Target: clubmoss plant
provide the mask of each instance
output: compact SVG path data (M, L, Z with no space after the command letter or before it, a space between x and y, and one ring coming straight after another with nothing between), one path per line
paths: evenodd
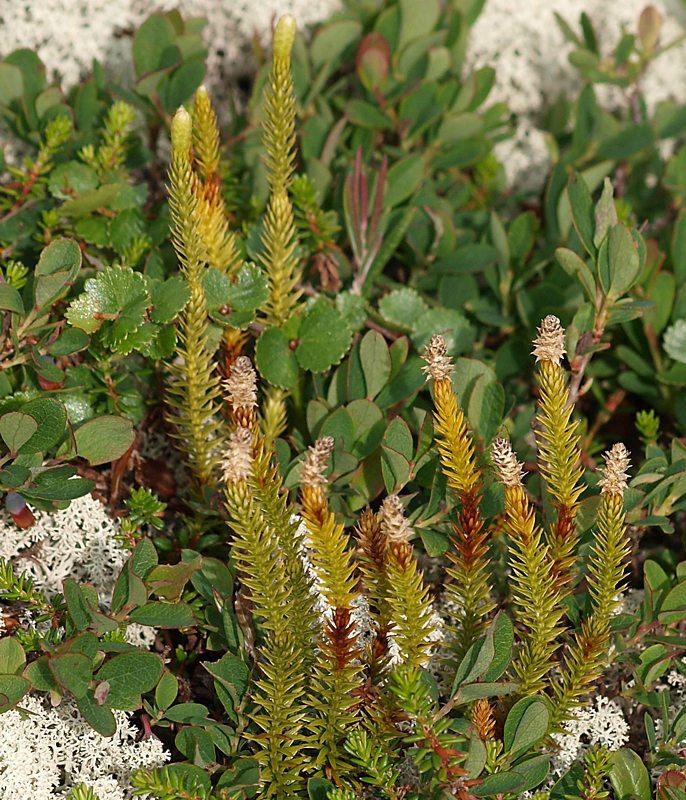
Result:
M279 20L274 32L272 66L264 103L263 141L270 194L264 225L262 262L269 279L269 298L265 310L267 321L275 325L283 325L295 309L299 294L295 288L301 274L296 250L297 242L293 207L288 192L293 175L295 154L295 98L291 68L291 55L296 29L295 20L288 14Z
M220 429L218 417L220 396L219 381L209 343L209 327L203 283L207 260L207 251L198 222L203 213L196 190L197 185L192 163L192 118L182 107L175 115L171 129L172 150L169 178L170 205L172 217L172 239L182 272L190 291L190 299L179 315L177 359L169 366L170 378L167 390L168 419L173 428L175 440L187 459L198 491L213 484L217 462L216 437Z
M572 419L573 406L570 400L566 377L560 362L565 354L564 332L557 318L551 315L543 319L534 343L533 353L539 366L537 377L540 392L535 430L542 476L557 509L557 518L549 530L548 539L553 566L553 576L557 586L563 586L571 580L571 569L575 560L575 551L578 541L575 519L583 489L581 482L583 471L580 461L581 454L578 422Z
M619 442L604 454L605 465L599 484L601 491L601 500L597 518L597 531L589 559L587 579L591 605L591 614L583 623L566 655L561 681L554 685L553 722L559 725L567 718L591 683L599 677L606 658L610 635L610 621L618 605L618 595L626 578L626 561L629 551L623 497L627 484L629 461L629 454L625 446Z
M453 367L444 339L436 334L431 339L424 352L425 372L433 381L434 405L434 420L439 458L449 486L458 498L459 506L453 526L452 549L448 552L451 564L447 571L452 580L448 585L448 591L457 608L454 653L461 659L484 629L488 615L494 607L488 569L488 546L489 534L479 508L482 490L481 468L477 463L474 444L465 415L460 408L451 381Z
M491 454L498 478L505 488L505 515L511 570L511 588L515 618L528 633L513 666L513 671L520 681L520 693L533 694L543 688L552 658L560 645L560 635L564 627L560 625L565 612L559 591L556 587L556 576L551 569L552 557L549 546L544 543L543 532L536 521L535 513L522 484L523 468L516 458L508 441L497 438L493 444Z

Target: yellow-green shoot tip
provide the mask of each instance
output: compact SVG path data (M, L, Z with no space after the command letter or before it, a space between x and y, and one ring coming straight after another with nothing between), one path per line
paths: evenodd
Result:
M171 130L172 151L179 153L185 153L190 149L192 141L192 120L190 114L182 105L176 112L172 121Z
M275 60L289 60L295 36L296 28L296 23L294 17L290 15L284 15L279 19L275 29L273 41L273 54Z

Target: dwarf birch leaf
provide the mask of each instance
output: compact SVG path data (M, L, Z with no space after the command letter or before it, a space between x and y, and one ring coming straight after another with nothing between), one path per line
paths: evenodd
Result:
M295 355L289 347L289 341L284 332L278 328L272 327L265 330L257 341L255 353L255 363L261 375L270 383L281 388L287 389L292 387L298 375L298 364Z
M416 323L420 316L429 310L427 304L414 289L404 287L384 295L379 301L379 311L384 319L407 330L414 331Z
M190 290L187 283L182 276L176 275L164 281L151 283L150 288L151 300L153 308L150 315L151 322L162 323L171 322L185 306L190 296Z
M99 329L106 320L112 323L109 335L110 342L115 344L137 329L143 323L146 310L151 301L144 276L127 267L107 267L95 277L85 281L85 291L71 303L66 313L66 317L70 324L88 333L92 333Z
M338 311L324 302L317 302L303 319L299 331L299 343L295 351L298 362L302 368L314 372L322 372L340 361L350 346L352 335L346 321Z

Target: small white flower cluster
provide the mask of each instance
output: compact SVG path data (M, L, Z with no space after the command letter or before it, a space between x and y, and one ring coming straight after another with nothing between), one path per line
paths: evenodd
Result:
M73 500L67 509L54 513L35 511L36 522L32 527L24 530L19 528L5 515L0 515L0 557L13 561L17 572L26 573L34 579L35 586L49 597L61 592L63 581L68 578L93 584L104 607L108 606L116 579L129 554L114 537L119 533L118 523L108 514L104 505L90 495ZM155 641L155 629L131 624L126 631L127 642L149 648Z
M582 707L575 712L575 719L565 723L567 733L551 735L558 749L552 753L551 765L553 774L561 775L582 758L584 753L593 745L601 745L612 751L619 749L629 740L629 726L618 703L606 697L599 695L586 707Z
M488 0L470 33L467 57L467 69L490 66L496 69L496 82L487 102L504 102L517 119L515 136L497 145L496 154L505 167L509 183L521 190L540 189L550 164L550 157L540 125L540 119L545 110L561 94L576 95L582 84L578 71L567 61L572 46L565 40L555 16L556 12L575 30L579 30L579 18L583 11L588 14L599 36L603 52L610 53L624 30L635 32L641 11L649 4L647 0L555 0ZM686 102L686 43L682 42L651 64L641 83L641 89L651 110L659 101L669 98ZM675 0L650 0L664 18L660 42L665 45L683 34L683 10ZM599 100L602 105L612 107L620 101L621 95L610 87L599 87Z
M120 711L114 712L117 720L117 731L113 737L107 739L91 729L70 701L63 701L56 709L37 697L25 697L20 708L3 713L0 727L0 800L16 800L21 797L36 800L58 800L71 787L82 783L93 788L100 800L128 800L133 796L129 781L131 773L137 768L154 768L162 766L171 757L155 736L138 742L139 731L129 723L129 715Z

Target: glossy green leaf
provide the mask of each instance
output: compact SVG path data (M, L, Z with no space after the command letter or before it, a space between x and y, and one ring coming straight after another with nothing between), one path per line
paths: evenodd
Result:
M495 653L493 637L492 633L478 639L469 649L463 658L459 665L454 678L452 690L454 694L460 685L470 683L479 679L491 666Z
M367 331L360 343L360 359L365 380L367 399L373 399L386 384L390 376L391 370L391 361L388 347L382 335L376 331Z
M569 275L577 277L589 299L595 302L596 291L596 287L592 272L584 261L574 252L566 248L557 248L555 252L555 256L558 262Z
M24 305L18 290L6 283L0 283L0 310L5 310L24 315Z
M27 679L18 675L8 674L0 674L0 714L1 714L15 707L31 688L31 685Z
M74 625L78 630L83 631L88 627L92 619L92 611L87 601L85 594L79 585L75 580L68 578L63 583L63 592L67 605L67 609Z
M603 184L603 190L600 198L595 208L595 230L593 242L596 247L599 247L611 227L617 224L617 214L614 201L614 192L612 182L606 177Z
M523 753L529 750L544 737L548 729L550 717L548 707L544 701L534 697L525 697L520 700L512 707L505 722L503 738L505 750L515 755Z
M471 788L470 791L475 797L494 797L506 794L519 793L522 789L525 783L525 778L519 773L512 771L507 771L485 776L481 784Z
M173 25L165 14L154 14L145 20L135 33L133 40L133 53L134 63L137 75L141 75L159 69L163 64L163 56L165 51L174 40L175 36Z
M413 289L405 287L395 290L383 296L379 301L379 311L383 318L394 325L410 331L414 330L417 321L423 314L429 310L427 305L421 296Z
M23 648L14 637L7 635L0 639L0 674L4 675L11 674L17 674L22 671L26 663L26 656Z
M202 83L206 72L205 57L200 56L187 59L173 71L167 82L163 84L164 88L160 88L160 98L163 106L167 113L172 114L184 103L191 99L192 95Z
M183 589L195 571L201 567L202 560L199 556L189 561L183 561L172 565L166 564L157 566L150 571L146 578L146 583L151 592L166 600L173 601L180 599Z
M345 320L337 310L324 301L316 303L303 319L299 331L299 342L295 352L297 360L301 367L312 372L321 372L340 362L350 346L352 334Z
M593 201L587 183L581 175L575 173L570 177L567 189L568 198L570 203L573 223L582 244L590 256L595 256L595 247L593 242L595 230L595 219Z
M486 376L482 375L473 383L468 392L467 409L468 418L484 441L488 442L492 440L502 423L505 410L505 391L500 383L489 381Z
M215 691L227 712L233 717L247 690L249 681L249 670L244 661L230 653L226 653L219 661L202 663L204 667L214 679Z
M366 89L371 91L381 89L388 77L391 64L391 51L387 40L379 33L371 32L362 39L357 47L356 64L357 73L361 82Z
M81 714L91 727L103 736L109 737L114 735L116 731L116 720L111 710L97 702L92 691L89 690L84 696L77 699L77 706Z
M66 287L68 283L74 280L81 265L81 251L77 243L70 239L62 238L53 241L43 250L35 269L34 293L36 305L42 307L54 301Z
M20 448L22 453L26 454L46 452L55 445L63 437L67 419L66 411L62 403L50 398L39 398L22 406L22 413L31 416L37 423L38 429Z
M0 417L0 435L11 452L15 453L31 438L38 428L38 422L31 416L27 414L19 412L9 412Z
M187 283L182 276L176 275L162 282L150 282L150 296L152 307L150 318L153 322L164 323L172 321L185 306L190 296L190 290Z
M441 10L440 0L427 0L419 4L414 0L399 0L400 16L400 39L397 45L399 49L412 40L430 33L437 24Z
M307 791L309 800L327 800L329 792L334 788L332 783L328 780L324 778L309 778L307 785Z
M659 621L664 624L678 623L686 619L686 581L681 581L668 592L660 607L658 617Z
M257 342L255 352L255 363L261 375L270 383L281 388L288 389L293 386L298 376L298 362L285 333L279 328L272 327L264 330Z
M623 748L612 754L609 776L616 800L651 800L651 785L649 773L641 757L631 749Z
M520 685L518 682L512 681L508 682L481 682L466 684L460 687L453 698L453 704L456 706L467 704L481 698L490 698L510 694L518 689Z
M151 601L131 611L129 615L130 620L139 624L160 628L181 628L195 625L195 619L191 608L185 603L169 603L158 601Z
M682 208L675 222L671 239L671 258L673 266L674 277L677 285L683 285L686 281L686 209Z
M78 699L85 696L93 677L93 659L84 654L75 652L68 652L56 656L50 659L49 663L51 671L58 684L71 693Z
M92 465L108 463L116 460L126 453L133 443L135 438L135 434L131 421L123 417L108 415L89 420L79 427L74 433L76 444L77 454L88 461Z
M85 349L90 344L90 337L84 332L77 328L65 328L55 342L52 343L48 349L49 354L54 357L69 355Z
M601 283L606 294L613 299L619 298L633 286L640 274L641 264L637 243L628 228L622 225L615 225L610 230L606 241L600 249L598 259L598 272Z
M155 702L158 708L162 709L166 709L170 707L178 695L179 685L178 680L174 674L170 672L165 672L159 682L155 690Z
M143 324L145 313L151 302L145 277L127 267L107 267L92 278L85 281L84 292L72 302L66 312L66 317L70 324L88 333L93 333L99 329L107 321L106 336L107 343L115 346L123 341Z
M107 703L111 708L121 708L125 710L132 710L139 706L141 694L154 689L163 672L163 664L161 658L155 654L146 652L128 652L116 655L104 664L97 674L96 679L100 682L105 681L109 682L109 691Z
M0 62L0 104L7 106L13 101L16 100L22 96L24 89L22 77L22 72L17 66L4 62Z
M337 21L333 21L321 27L312 41L310 48L310 57L316 70L328 63L337 60L345 50L358 39L362 30L362 24L357 19L343 19Z
M49 657L44 655L31 662L26 668L24 675L30 681L33 691L53 692L60 693L60 688L50 669Z
M538 755L521 762L512 767L512 771L522 776L524 780L524 784L519 791L522 792L529 791L539 786L547 777L550 770L550 757L545 755Z
M366 128L374 130L382 130L392 128L392 122L377 106L360 99L353 99L348 102L345 109L347 115L353 124L362 128Z
M387 208L393 208L409 198L417 191L425 176L425 168L424 157L420 152L406 156L393 164L388 171L386 193L384 197L384 203Z
M482 676L482 680L488 682L497 680L502 676L509 665L514 644L514 627L510 618L505 612L499 611L491 624L488 634L493 636L494 648L493 658L489 667Z

